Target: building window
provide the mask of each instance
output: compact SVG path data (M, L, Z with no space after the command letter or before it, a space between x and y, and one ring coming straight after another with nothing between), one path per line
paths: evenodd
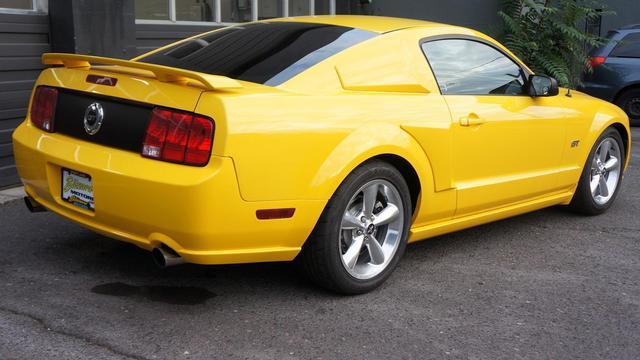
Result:
M310 9L311 10L310 1L306 0L288 0L288 16L303 16L311 14Z
M283 1L279 0L262 0L258 2L258 19L260 20L277 18L283 16Z
M220 4L220 17L219 22L229 23L246 22L252 20L253 8L253 1L249 0L219 0Z
M135 0L135 6L136 22L141 23L184 23L199 22L222 23L236 23L290 16L299 16L321 14L335 14L335 0Z
M136 19L155 20L169 20L171 19L169 11L169 0L135 0L135 11Z
M3 8L17 9L28 10L32 10L34 9L34 5L32 0L4 0L0 1L0 6Z
M175 16L177 21L205 21L209 22L214 21L213 11L214 13L214 0L175 0Z
M0 13L46 13L48 8L47 3L48 5L48 0L0 0Z
M597 36L601 36L602 22L602 15L600 14L598 15L593 17L587 18L586 22L585 23L585 32L592 35ZM596 12L598 13L602 13L602 9L597 9Z

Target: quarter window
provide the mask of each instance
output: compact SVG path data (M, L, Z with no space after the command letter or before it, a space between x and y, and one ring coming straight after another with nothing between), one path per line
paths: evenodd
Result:
M423 43L422 47L436 78L443 95L521 95L525 93L524 89L525 81L524 72L517 64L501 52L490 46L477 41L460 39L445 39L432 41Z
M638 58L640 58L640 33L634 33L626 36L618 43L610 55L612 57Z

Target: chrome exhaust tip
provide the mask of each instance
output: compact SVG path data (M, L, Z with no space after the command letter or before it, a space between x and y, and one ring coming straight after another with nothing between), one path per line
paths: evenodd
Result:
M25 204L28 209L31 213L45 212L48 210L47 209L32 198L29 196L25 196L24 199Z
M185 262L183 258L176 253L176 252L164 245L154 248L151 253L153 259L157 266L161 268L165 268L182 264Z

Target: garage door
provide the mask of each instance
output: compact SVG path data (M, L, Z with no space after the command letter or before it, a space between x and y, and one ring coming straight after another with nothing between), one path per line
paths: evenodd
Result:
M48 15L0 14L0 188L13 185L19 182L16 172L12 151L11 138L12 131L24 118L26 114L29 96L35 80L42 68L40 55L49 50L49 34Z

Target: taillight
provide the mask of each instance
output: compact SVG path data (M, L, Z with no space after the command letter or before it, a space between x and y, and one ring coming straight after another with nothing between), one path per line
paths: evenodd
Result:
M146 132L142 150L142 156L170 162L180 163L197 166L202 166L208 163L211 153L214 125L211 119L203 116L181 111L162 108L153 108L151 117Z
M185 155L185 163L192 164L206 164L208 161L211 153L213 133L214 130L212 121L208 118L197 115L193 119L190 130L188 142Z
M57 100L58 91L57 89L45 86L40 86L36 88L30 111L30 121L37 127L48 132L54 132L54 117Z
M606 62L607 58L602 56L598 56L594 57L589 57L589 62L592 69L594 69L601 65L602 65Z

